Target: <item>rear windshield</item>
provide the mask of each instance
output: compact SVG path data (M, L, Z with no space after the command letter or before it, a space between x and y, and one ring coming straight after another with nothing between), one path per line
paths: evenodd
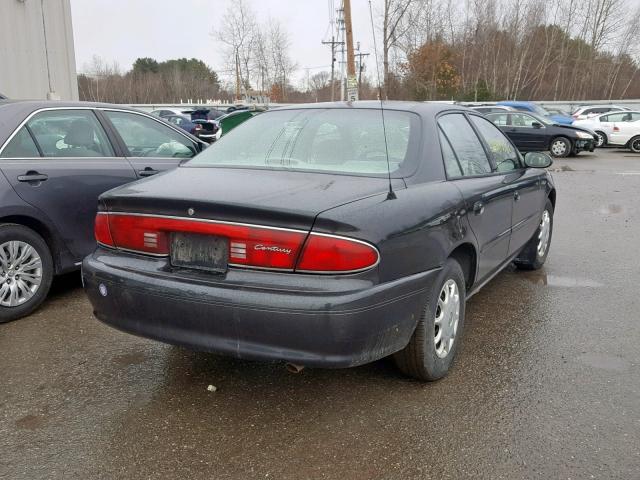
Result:
M185 166L213 166L279 169L297 171L322 171L348 174L381 176L387 174L387 158L381 112L376 109L301 109L297 110L276 110L255 116L224 136L192 160ZM419 117L413 113L385 109L384 114L390 171L404 173L415 154L419 129Z

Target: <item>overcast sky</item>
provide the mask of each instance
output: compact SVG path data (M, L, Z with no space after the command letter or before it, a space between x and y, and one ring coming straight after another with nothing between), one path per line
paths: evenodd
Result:
M219 42L210 35L211 30L220 29L221 18L228 6L234 4L233 0L71 0L77 70L83 72L96 54L106 61L117 61L123 70L129 69L137 57L150 57L160 60L184 57L201 59L215 70L224 69L224 63ZM290 34L292 42L291 54L299 67L296 77L299 81L306 78L306 68L310 68L311 74L330 69L330 48L320 43L327 36L329 21L329 0L247 0L256 15L259 22L266 22L271 17L279 20ZM354 39L362 42L362 52L372 52L372 33L367 0L352 0ZM373 55L370 55L368 69L374 73ZM375 14L376 5L382 0L373 0ZM334 0L336 6L341 2Z

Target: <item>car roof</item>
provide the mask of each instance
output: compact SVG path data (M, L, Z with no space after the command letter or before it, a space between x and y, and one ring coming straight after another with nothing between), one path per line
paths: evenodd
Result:
M528 106L535 105L535 103L534 102L526 101L502 101L497 103L497 105L516 106Z
M453 110L462 111L472 111L471 109L457 105L448 103L438 103L406 101L383 101L365 100L367 101L345 102L324 102L300 104L291 104L271 111L276 111L298 109L365 109L380 110L382 108L386 110L401 111L411 111L425 116L436 115L441 112Z
M141 112L141 110L135 109L124 105L95 102L75 101L58 101L36 100L2 100L0 103L0 112L10 110L15 112L22 111L33 111L45 108L71 108L75 107L90 108L109 108L123 110L128 110L136 112Z

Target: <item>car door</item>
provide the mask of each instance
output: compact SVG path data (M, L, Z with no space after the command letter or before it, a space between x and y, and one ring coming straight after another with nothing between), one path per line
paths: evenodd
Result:
M165 121L137 112L104 109L101 113L110 124L113 130L118 136L126 156L139 178L147 177L163 171L175 168L182 162L193 157L200 149L199 144L184 134L168 125Z
M45 213L56 227L67 246L78 261L95 248L93 229L98 197L103 192L136 179L134 171L125 158L116 156L115 150L104 129L92 109L73 108L53 108L36 112L19 129L1 153L0 167L18 195L25 201Z
M501 131L494 124L479 116L471 115L471 120L488 148L497 171L504 175L502 182L505 187L509 187L513 193L513 208L511 218L511 235L509 245L509 256L513 255L519 252L537 230L542 210L546 200L546 178L545 171L540 169L525 168L523 161L517 151Z
M476 238L478 246L478 277L480 281L494 272L504 263L508 256L513 204L513 189L503 183L505 175L495 170L491 164L485 147L464 114L460 113L448 113L438 118L440 138L448 179L458 187L467 205L469 224Z
M510 125L507 131L508 135L514 142L521 151L537 151L546 150L548 145L548 135L546 126L534 117L525 113L511 113Z

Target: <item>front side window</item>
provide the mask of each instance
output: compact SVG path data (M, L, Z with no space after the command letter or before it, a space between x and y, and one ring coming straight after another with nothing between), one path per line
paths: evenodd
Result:
M0 157L5 158L29 158L40 157L40 154L34 141L26 127L22 127L5 147Z
M212 166L283 169L295 171L325 171L339 173L363 175L381 175L407 168L417 158L413 151L417 148L420 126L419 117L413 113L385 109L384 114L387 141L386 145L381 113L379 109L317 109L277 110L256 115L228 133L186 165L191 167Z
M501 172L515 170L521 167L518 153L506 136L494 125L489 121L483 118L476 116L471 116L472 121L484 138L493 156L497 171Z
M633 122L640 120L640 113L636 112L634 112L630 113L631 117L630 121L634 121Z
M82 110L60 109L40 112L32 117L27 124L41 150L44 157L113 157L114 153L106 134L92 110Z
M195 145L187 138L160 122L142 115L127 112L105 111L106 115L111 121L127 147L131 157L163 157L190 158L196 154Z
M481 142L473 129L463 114L448 114L440 117L438 123L443 132L449 140L459 162L464 176L473 176L491 173L492 169Z

